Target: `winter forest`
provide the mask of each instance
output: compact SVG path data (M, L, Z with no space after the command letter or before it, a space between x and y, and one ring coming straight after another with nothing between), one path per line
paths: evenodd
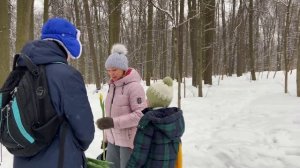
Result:
M81 72L85 82L89 99L95 120L101 117L98 95L97 90L105 95L108 89L107 83L109 79L104 64L110 53L112 45L116 43L123 43L128 49L129 66L134 67L140 73L145 90L150 84L170 75L174 80L174 97L171 105L182 108L185 119L186 129L182 138L183 150L183 168L300 168L300 103L299 99L300 95L300 0L0 0L0 85L1 87L12 68L13 55L19 53L24 44L28 41L40 38L41 27L46 20L53 17L62 17L71 21L81 32L81 41L83 45L82 57L78 60L71 60L70 64ZM97 128L94 140L85 154L90 157L96 158L100 152L102 132ZM13 156L0 144L0 168L11 168L13 164Z
M138 70L149 86L151 79L160 79L167 75L176 78L178 82L184 82L182 77L191 77L193 86L198 87L199 91L198 96L202 96L202 81L206 84L212 84L212 75L229 76L236 75L241 76L246 72L251 72L251 80L256 80L255 72L269 71L285 71L285 86L284 93L288 92L287 84L288 80L287 74L293 69L300 70L298 61L300 56L300 1L296 0L158 0L144 0L140 1L128 0L15 0L1 0L0 9L1 13L0 18L0 50L1 66L0 84L2 84L10 69L10 55L19 52L26 41L39 38L40 28L44 21L51 17L64 17L72 21L82 32L82 40L84 47L82 60L70 63L83 74L86 83L95 83L98 90L106 80L105 70L103 64L109 54L112 44L119 42L123 43L128 47L130 65ZM297 95L300 96L300 84L298 84Z

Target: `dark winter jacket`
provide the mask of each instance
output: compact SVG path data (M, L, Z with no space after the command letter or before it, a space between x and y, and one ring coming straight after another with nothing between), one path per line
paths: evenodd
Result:
M164 108L155 110L146 109L142 112L145 114L141 119L138 126L138 130L135 137L134 143L134 147L132 155L127 164L127 168L174 168L176 159L177 159L178 146L181 141L181 137L183 134L185 128L183 115L181 110L177 108Z
M94 137L94 124L93 117L87 95L85 86L81 75L78 71L67 64L65 53L54 41L44 41L38 40L36 41L30 42L24 46L22 52L28 55L35 64L48 64L46 67L46 71L50 94L52 102L57 113L65 118L68 124L64 148L64 168L82 168L84 164L84 151L88 148ZM51 145L32 157L14 157L13 168L58 168L59 147L61 139L60 135L58 132ZM22 66L22 60L18 62Z

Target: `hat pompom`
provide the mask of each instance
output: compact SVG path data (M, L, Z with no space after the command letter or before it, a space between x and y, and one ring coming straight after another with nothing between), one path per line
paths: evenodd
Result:
M116 53L117 53L121 54L126 55L128 51L126 47L122 44L115 44L112 46L111 53L111 54Z
M173 86L173 82L172 78L167 76L167 78L166 76L163 80L163 83L169 86Z
M128 70L128 60L126 56L127 52L127 48L122 44L118 43L112 46L111 53L107 59L105 63L105 67L106 69L113 68L117 68L126 71Z

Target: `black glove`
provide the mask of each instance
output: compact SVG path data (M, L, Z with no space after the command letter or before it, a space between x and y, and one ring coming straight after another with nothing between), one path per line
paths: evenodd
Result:
M105 129L113 128L114 126L113 119L110 117L105 117L98 119L96 122L98 128L102 130Z

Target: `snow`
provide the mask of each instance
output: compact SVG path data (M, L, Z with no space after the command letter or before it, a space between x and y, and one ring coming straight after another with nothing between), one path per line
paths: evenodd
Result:
M257 74L258 81L250 81L250 74L246 74L242 77L224 77L224 79L219 81L219 77L214 77L212 86L204 85L203 90L203 98L197 97L197 88L191 87L191 78L187 79L187 83L186 98L182 98L182 107L184 114L186 127L184 135L182 139L183 143L183 168L198 168L202 167L207 168L300 168L300 98L296 98L296 73L294 70L289 76L289 91L286 95L284 92L284 77L283 72L277 72L274 79L272 71L267 79L267 72ZM92 85L87 85L88 94L94 115L95 120L101 116L101 111L99 103L98 94L94 92L96 86ZM102 132L96 128L95 138L93 142L85 153L89 157L95 158L101 151L100 146L102 138ZM3 148L3 158L0 168L12 168L12 156ZM174 88L174 98L171 106L177 106L177 84L175 81ZM100 91L105 94L107 91L107 85ZM143 82L146 91L147 88Z

